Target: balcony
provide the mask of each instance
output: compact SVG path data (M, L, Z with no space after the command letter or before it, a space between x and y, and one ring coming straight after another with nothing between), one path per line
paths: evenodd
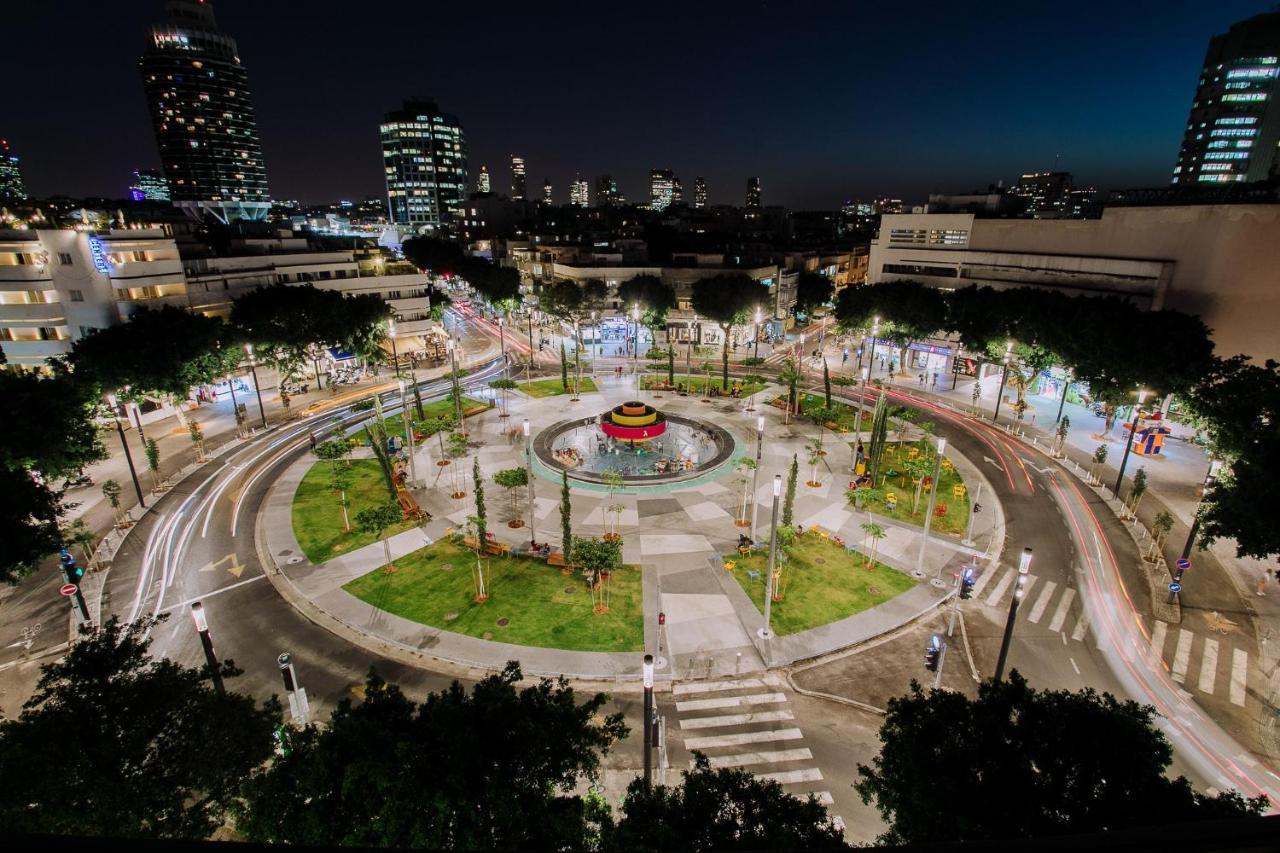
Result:
M43 367L47 358L63 355L70 353L72 342L69 338L61 340L4 341L0 344L9 363L24 365Z
M30 323L44 326L65 324L65 307L61 302L46 303L0 304L0 323L7 325L12 325L20 323Z
M0 289L11 290L28 290L32 282L52 282L52 276L49 265L8 265L0 267Z
M112 265L109 273L114 287L123 288L168 283L181 284L185 282L183 266L180 260L135 261ZM173 282L160 282L152 280L162 276L169 277Z
M429 333L431 329L438 327L437 322L429 318L406 320L396 320L396 336L397 340L404 337L411 336L425 335Z

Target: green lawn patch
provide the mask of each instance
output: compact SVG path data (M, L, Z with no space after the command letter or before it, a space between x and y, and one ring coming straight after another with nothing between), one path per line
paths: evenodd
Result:
M675 373L675 382L677 386L684 385L689 394L702 395L709 380L705 374L693 374ZM750 396L764 389L765 382L748 382L730 374L729 381L730 390L736 384L741 387L740 397ZM655 384L662 385L668 380L666 370L659 370L656 374L646 373L641 376L642 389L652 389ZM718 369L710 378L710 385L713 393L719 393L721 389L721 375Z
M548 378L518 383L518 389L533 398L542 398L566 394L560 378ZM581 393L591 393L599 390L592 378L584 376L578 386ZM571 367L569 383L571 389L573 386L573 372Z
M412 621L473 637L532 646L594 652L640 652L643 648L642 581L639 567L625 566L612 573L608 612L595 614L591 591L580 574L566 576L543 561L522 557L486 557L489 600L481 605L475 602L475 553L453 540L442 540L395 561L396 572L388 574L380 568L347 583L343 589L367 603Z
M873 571L866 570L867 557L809 531L787 548L779 585L784 600L773 602L771 614L771 626L778 634L791 634L828 624L874 607L915 586L917 582L909 576L877 562ZM763 611L768 553L766 547L745 558L731 557L735 564L733 574L759 610Z
M446 417L452 419L455 414L455 407L451 400L445 399L423 404L423 408L426 419ZM468 397L463 397L463 419L491 410L487 402ZM400 414L385 417L385 425L388 436L404 437L404 419ZM408 398L410 417L417 421L416 409L411 396ZM363 430L359 430L354 436L360 444L368 444Z
M882 458L877 486L870 494L871 500L864 502L863 508L875 514L920 527L923 525L929 495L922 488L917 512L912 513L912 502L915 496L915 486L910 477L904 473L902 463L907 457L911 443L888 442ZM944 467L940 478L941 482L930 532L959 537L964 535L970 510L970 498L967 487L958 498L953 491L955 486L965 484L957 469ZM889 494L896 496L896 508L890 509ZM939 515L937 511L944 508L943 514Z
M317 564L377 541L370 535L355 529L355 517L361 510L391 502L382 473L375 459L351 460L352 483L347 492L347 510L353 529L350 533L343 531L343 517L338 495L329 489L331 462L318 462L310 468L296 490L292 506L292 524L295 537L308 559ZM415 525L410 521L388 529L384 535L391 536Z

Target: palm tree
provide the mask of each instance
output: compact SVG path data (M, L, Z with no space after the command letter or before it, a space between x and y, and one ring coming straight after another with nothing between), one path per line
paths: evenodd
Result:
M793 358L788 357L784 363L783 369L779 372L779 380L787 389L786 405L784 409L784 424L788 424L790 416L796 411L798 403L798 387L800 376L796 363Z
M886 535L884 527L874 522L867 522L860 525L866 539L869 538L871 543L869 556L865 566L868 570L874 570L879 541Z

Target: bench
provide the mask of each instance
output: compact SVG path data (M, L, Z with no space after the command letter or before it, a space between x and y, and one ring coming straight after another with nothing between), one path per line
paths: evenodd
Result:
M495 556L506 556L510 554L511 546L505 543L494 541L486 541L484 550L487 554ZM465 546L474 550L478 550L478 540L473 536L464 536L463 541Z
M406 491L400 490L397 494L397 499L405 520L422 520L427 516L424 512L417 504L414 498Z

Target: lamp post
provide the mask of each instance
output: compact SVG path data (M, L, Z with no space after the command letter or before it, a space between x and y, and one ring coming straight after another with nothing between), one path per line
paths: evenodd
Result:
M1200 523L1200 506L1211 490L1217 478L1218 473L1222 465L1221 460L1211 459L1210 465L1203 482L1201 502L1198 504L1188 535L1180 556L1184 560L1188 560L1193 547ZM1181 570L1177 574L1180 575L1174 580L1180 580Z
M861 443L860 430L863 413L863 405L865 398L867 381L870 371L870 366L861 370L861 391L859 395L855 417L855 446Z
M237 435L240 435L239 415L238 402L236 396L234 386L235 376L233 372L232 374L228 374L228 385L233 406L233 419L237 426Z
M698 323L698 317L695 312L693 320L689 326L689 339L686 354L686 381L690 382L692 377L691 370L691 357L695 334Z
M530 306L527 313L529 342L530 350L529 361L526 367L526 381L531 380L531 368L535 352L535 348L533 333L533 308Z
M643 766L643 778L645 787L651 786L652 766L652 731L651 720L653 712L653 689L654 659L652 655L646 654L643 658L643 664L642 668L644 693L643 712L643 747L644 751Z
M1028 547L1023 549L1019 564L1017 580L1012 598L996 667L993 677L994 681L999 682L1002 678L1018 609L1020 601L1024 594L1026 580L1032 556L1032 549Z
M507 360L507 352L505 342L504 317L500 316L496 319L500 335L500 346L503 365L503 378L506 378Z
M252 344L245 344L245 349L249 359L249 362L254 384L254 388L260 412L260 416L263 429L266 429L267 424L258 381L256 373L256 361L253 352Z
M591 355L592 370L593 376L596 375L595 368L595 363L598 357L598 353L600 338L600 328L597 319L597 311L591 311L592 325L592 331L593 337Z
M877 314L873 319L873 324L870 331L870 349L867 354L868 360L868 366L867 371L869 375L874 366L875 350L878 334L878 328L880 320ZM864 332L863 350L867 350L868 337ZM860 352L859 361L860 368L862 356Z
M1071 371L1067 370L1064 373L1064 381L1062 395L1061 395L1059 408L1055 420L1055 424L1059 423L1062 419L1068 388L1069 390Z
M277 661L287 695L292 719L303 726L309 722L309 704L305 690L298 682L295 670L290 652L283 652L278 656Z
M191 613L199 636L215 690L220 694L225 693L225 688L202 604L198 601L191 604Z
M639 330L639 309L638 305L633 305L631 313L633 321L633 361L638 361Z
M461 387L457 377L457 344L454 338L450 336L447 342L447 347L450 358L451 366L451 380L452 386L458 392L454 394L455 400L455 413L457 428L460 432L463 428L463 420L461 398Z
M1113 490L1117 499L1120 499L1120 491L1125 470L1132 445L1136 437L1136 431L1141 415L1141 404L1146 392L1140 388L1137 392L1137 400L1134 406L1134 418L1126 442L1115 486Z
M396 337L395 318L388 319L388 336L390 340L392 349L394 374L396 378L400 378L400 367L398 359L398 354L396 342Z
M117 399L114 394L108 394L106 398L110 407L133 483L140 507L146 508L145 502L125 434L120 420Z
M536 543L535 521L534 512L535 508L534 489L534 481L532 467L531 436L530 422L526 417L521 425L525 442L527 486L528 493L530 535L531 549Z
M997 423L1003 392L1007 379L1008 372L1012 354L1013 341L1008 341L1003 359L1003 367L999 389L995 402L992 419L993 423Z
M754 341L753 358L758 358L759 335L762 318L762 310L758 305L755 310L754 321Z
M932 518L939 489L941 468L946 446L946 438L938 437L932 486L927 504L926 516L923 522L923 535L917 559L916 575L923 575L923 565L928 542ZM938 573L941 577L941 566Z
M411 486L419 482L416 473L415 446L413 434L413 425L409 413L406 397L406 382L402 379L398 382L402 407L402 416L406 433L406 441L409 451L410 476Z
M774 573L776 560L779 505L780 498L782 491L782 474L777 474L774 478L771 529L771 536L765 587L764 624L758 635L763 639L768 640L774 636L770 626L771 618L771 605L774 593Z
M140 408L134 401L125 401L126 411L132 414L134 424L138 430L140 438L140 442L144 445L146 444L146 438L140 418ZM127 393L130 389L126 386L125 390Z
M757 442L756 463L753 475L751 503L752 507L750 537L754 543L756 535L756 526L758 510L758 483L762 461L762 450L764 431L764 416L758 416L756 421L757 433Z
M805 335L803 331L800 331L798 341L796 346L798 371L801 381L803 381L804 371L804 357L803 352Z

